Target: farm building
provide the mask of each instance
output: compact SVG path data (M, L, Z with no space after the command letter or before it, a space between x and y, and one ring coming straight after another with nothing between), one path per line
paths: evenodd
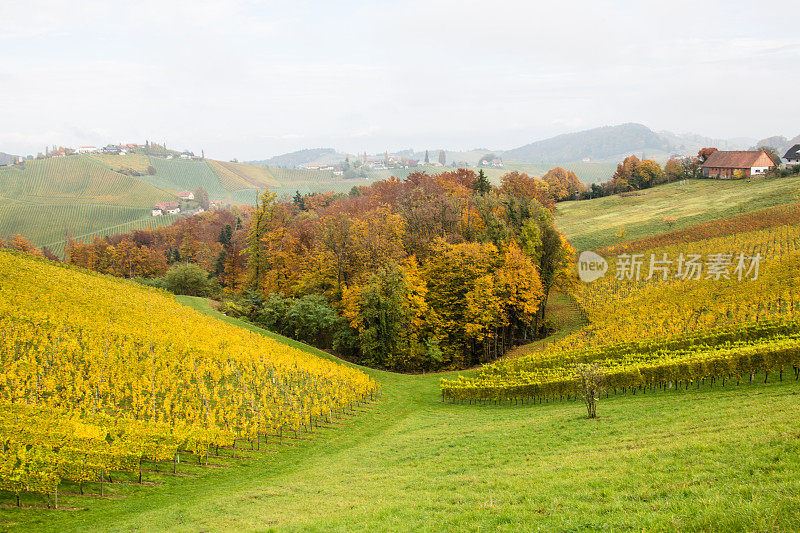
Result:
M162 210L158 208L154 208L152 211L152 216L154 217L163 215L163 211Z
M741 173L741 177L747 177L762 174L776 165L764 150L744 151L720 151L718 150L709 155L705 162L702 165L703 176L707 178L730 179L737 177L737 173Z
M194 200L194 196L193 192L189 191L181 191L177 193L177 197L183 200Z
M180 213L180 210L178 202L171 202L161 202L155 205L153 212L153 216L159 216L155 214L157 210L167 214L176 214Z
M784 159L788 165L795 165L800 164L800 144L796 144L788 150L784 156Z
M75 150L78 154L89 153L97 152L99 148L92 146L84 146L80 147Z

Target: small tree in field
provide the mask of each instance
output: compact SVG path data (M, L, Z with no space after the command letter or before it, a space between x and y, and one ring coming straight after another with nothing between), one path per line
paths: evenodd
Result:
M591 364L578 364L575 368L575 374L578 385L578 390L587 405L588 414L588 418L596 418L596 407L599 396L604 388L604 376L601 366L597 363Z

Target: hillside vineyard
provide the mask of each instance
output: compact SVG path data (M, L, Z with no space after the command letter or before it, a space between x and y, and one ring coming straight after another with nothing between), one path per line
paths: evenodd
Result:
M531 399L538 400L574 397L577 387L574 365L597 362L604 370L607 384L615 393L649 387L670 388L706 380L753 379L754 373L773 372L782 380L784 369L793 369L792 377L797 379L800 362L800 267L800 227L792 224L699 241L646 250L643 257L711 257L715 254L730 254L732 262L727 277L702 275L697 279L658 275L649 280L647 264L640 280L612 275L579 287L575 297L589 319L589 325L549 346L542 352L485 366L471 379L442 380L442 396L455 401ZM757 279L737 276L734 271L736 253L749 257L758 255L763 259Z
M0 440L4 451L0 465L0 488L19 494L23 491L53 492L61 479L78 483L101 480L109 471L137 471L143 460L160 461L173 459L178 451L191 453L204 462L211 446L231 446L237 438L255 441L291 430L302 434L336 411L373 397L378 385L362 372L217 321L176 303L172 295L111 278L61 266L0 250Z

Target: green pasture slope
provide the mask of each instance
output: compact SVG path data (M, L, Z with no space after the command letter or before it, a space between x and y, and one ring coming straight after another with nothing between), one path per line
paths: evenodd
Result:
M662 185L629 196L616 195L592 200L564 202L557 204L556 224L577 250L595 249L624 241L648 236L686 227L711 220L721 219L741 213L800 201L800 177L785 178L758 178L750 180L690 180ZM670 228L665 221L665 217L676 220Z
M224 187L219 176L205 160L168 160L136 153L124 156L79 155L26 161L24 166L0 167L0 239L20 233L38 247L46 246L61 257L69 238L85 241L95 237L127 232L133 229L150 228L172 224L177 216L151 217L153 204L162 201L176 200L175 193L182 190L193 190L201 186L206 189L211 197L238 204L253 204L259 190L243 182L241 190L229 190ZM136 176L122 173L132 169L143 174ZM150 164L156 170L154 176L145 172ZM233 167L242 172L253 170L241 165ZM264 174L259 167L256 174Z
M591 530L736 531L800 530L800 424L796 418L800 383L788 380L779 383L629 396L600 400L597 420L588 420L583 405L570 402L530 406L454 405L440 403L438 384L441 374L410 376L365 369L383 385L383 398L333 425L288 446L270 445L277 453L252 452L248 461L219 460L224 467L203 469L183 462L179 468L182 477L148 472L145 478L161 484L140 487L128 484L106 485L110 498L61 495L59 504L80 509L56 511L0 507L0 527L14 531L160 530L325 531L568 531ZM185 304L262 334L275 335L214 312L203 299L180 298ZM8 494L2 503L13 503Z

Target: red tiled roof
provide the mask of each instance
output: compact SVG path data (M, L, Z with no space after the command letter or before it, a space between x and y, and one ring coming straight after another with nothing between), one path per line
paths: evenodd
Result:
M758 158L759 158L764 151L758 150L753 151L714 151L703 164L702 167L719 168L726 168L741 169L753 167Z
M156 208L164 210L169 209L173 209L179 207L179 203L177 202L161 202L161 203L154 204Z

